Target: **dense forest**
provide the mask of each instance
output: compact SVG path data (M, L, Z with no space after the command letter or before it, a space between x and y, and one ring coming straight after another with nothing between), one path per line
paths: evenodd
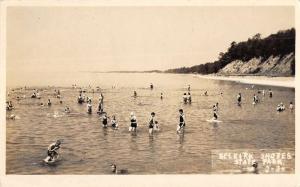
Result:
M283 57L283 56L293 52L295 55L295 29L291 27L291 29L280 31L275 34L272 34L265 38L261 38L261 34L256 34L251 38L246 41L241 42L237 43L233 41L228 48L227 52L223 53L224 52L219 53L219 59L213 62L197 65L190 67L183 67L175 69L171 69L164 71L167 73L195 73L206 74L217 73L221 69L231 62L235 60L241 60L245 62L255 57L261 57L263 61L267 59L271 56L278 56ZM291 67L293 75L295 74L295 59L292 63Z

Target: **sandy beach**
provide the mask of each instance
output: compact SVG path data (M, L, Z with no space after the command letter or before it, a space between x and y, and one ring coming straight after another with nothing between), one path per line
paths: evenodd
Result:
M257 76L226 76L208 75L193 75L200 78L202 78L216 80L221 80L232 81L247 84L266 85L282 87L295 88L295 77L277 77Z

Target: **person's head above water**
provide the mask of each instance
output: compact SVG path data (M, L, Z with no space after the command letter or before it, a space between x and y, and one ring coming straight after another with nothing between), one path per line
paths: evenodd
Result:
M59 146L61 143L60 139L59 141L58 139L55 144L57 146Z
M255 161L254 163L253 161L252 167L257 168L258 167L258 163Z
M111 164L111 168L112 172L116 172L117 166L116 168L116 164Z

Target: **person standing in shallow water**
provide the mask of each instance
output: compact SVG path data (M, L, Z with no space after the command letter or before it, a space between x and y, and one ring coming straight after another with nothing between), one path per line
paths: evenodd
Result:
M289 108L291 112L295 109L294 108L293 102L290 102Z
M241 103L242 97L240 92L237 96L237 103L240 107Z
M184 92L183 99L184 104L186 104L188 99L187 94L186 96L186 92L185 94Z
M190 92L188 92L187 99L190 104L191 104L192 100Z
M130 115L130 119L131 125L130 123L129 131L136 131L137 125L137 121L136 117L132 111Z
M51 106L52 103L51 102L49 98L48 101L47 105L50 106Z
M87 112L88 114L92 114L92 107L91 102L88 102L87 105Z
M269 89L269 97L272 98L273 97L273 93L271 89Z
M177 127L177 133L179 133L181 129L184 129L185 125L185 116L183 112L183 109L179 109L179 123Z
M216 120L218 119L218 113L217 115L218 109L218 104L217 102L214 106L213 104L213 119Z
M154 87L152 83L150 83L150 89L152 90Z
M151 112L151 116L149 122L149 134L152 135L153 134L153 130L155 126L156 121L155 118L155 113L153 112Z

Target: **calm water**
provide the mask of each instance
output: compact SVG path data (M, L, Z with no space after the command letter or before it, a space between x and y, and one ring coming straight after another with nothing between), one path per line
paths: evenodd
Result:
M111 174L110 163L115 163L121 168L127 168L131 174L158 174L211 173L211 151L215 149L270 149L295 148L295 113L288 110L280 113L276 113L276 106L282 101L287 107L289 102L295 100L295 94L294 89L272 87L274 98L264 97L259 93L261 102L255 106L252 105L252 96L259 89L268 89L268 86L255 86L253 90L247 85L224 81L200 79L189 75L161 74L113 74L81 73L75 81L72 77L55 76L44 83L42 79L20 82L28 87L26 91L20 90L10 91L10 95L6 100L12 100L15 107L13 111L7 112L7 116L14 114L19 118L15 120L7 120L6 129L7 136L6 159L6 173L11 174ZM109 116L116 115L119 125L119 130L103 129L99 117L95 112L98 103L99 93L86 93L86 96L92 97L94 114L90 115L86 114L86 105L77 104L78 89L70 88L73 83L82 86L100 86L104 95L104 107ZM45 158L48 145L57 139L62 139L63 141L60 151L62 160L52 166L45 165L41 160ZM152 136L148 135L148 120L153 110L156 114L161 130ZM179 108L183 108L186 116L186 128L184 134L176 135L176 129ZM136 113L139 126L136 134L128 133L129 119L131 110ZM214 124L205 121L212 118L212 105L219 101L221 123ZM191 86L192 104L182 104L182 97L189 83ZM42 99L29 99L33 88L45 89L41 92ZM243 96L242 108L236 105L236 96L239 91ZM55 98L54 89L60 89L62 97L63 104L59 104L59 99ZM52 101L52 107L40 106L39 103L46 102L49 97ZM64 108L67 104L71 109L71 114L64 114ZM138 98L132 98L133 90L137 90ZM25 99L17 101L15 97L26 95ZM154 85L154 91L148 88L151 81ZM164 100L159 99L162 91L164 95ZM204 96L204 90L208 90L208 96ZM12 83L11 88L18 85ZM113 84L116 88L112 89Z

